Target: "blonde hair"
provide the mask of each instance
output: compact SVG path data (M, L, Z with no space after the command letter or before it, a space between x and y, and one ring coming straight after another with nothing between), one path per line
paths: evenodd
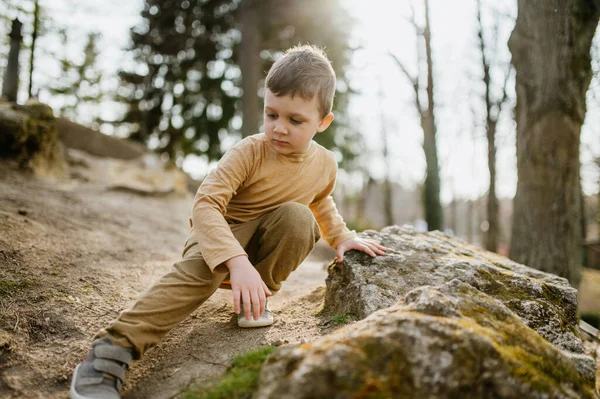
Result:
M308 101L317 96L319 111L323 118L332 111L336 85L336 76L329 60L323 50L313 45L303 45L289 48L283 56L272 65L266 77L265 87L277 96L289 95L293 96L297 95Z

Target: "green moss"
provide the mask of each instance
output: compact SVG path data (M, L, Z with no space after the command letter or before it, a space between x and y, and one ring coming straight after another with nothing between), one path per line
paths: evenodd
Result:
M7 132L0 141L1 146L0 156L14 157L18 160L21 166L25 166L35 156L39 155L44 159L53 160L56 147L58 140L58 133L56 121L53 115L52 110L49 106L41 103L36 104L20 105L13 106L14 110L20 114L21 118L13 123L4 121L2 125Z
M250 399L257 387L261 369L265 360L276 348L272 346L264 346L256 349L234 358L226 373L220 381L214 386L205 390L199 391L190 391L185 394L184 399Z
M0 279L0 297L7 297L16 295L22 293L24 289L34 286L38 284L38 280L33 278L23 278L25 279L15 281Z
M557 350L552 347L538 334L532 333L530 329L511 316L498 317L498 312L492 311L497 305L480 301L472 302L466 296L461 303L461 311L466 317L455 321L464 327L474 330L478 334L490 338L496 351L510 367L509 371L514 378L527 383L536 391L547 392L554 389L560 390L560 381L568 381L583 391L587 384L570 362L561 358Z
M522 287L513 282L514 274L510 272L503 272L483 269L482 267L476 271L479 280L486 282L475 288L499 300L510 309L517 314L523 314L522 301L536 301L539 305L558 316L561 321L560 325L565 331L569 331L578 337L576 307L565 298L560 289L550 284L544 283L530 277L524 276L519 277L531 280L532 284L540 286L542 293L540 294L527 287ZM530 325L531 328L535 329L541 326L541 325ZM540 321L540 323L545 323L545 321ZM534 319L529 321L533 323Z
M335 325L341 325L349 323L351 320L351 315L349 314L335 314L337 315L333 315L330 321Z

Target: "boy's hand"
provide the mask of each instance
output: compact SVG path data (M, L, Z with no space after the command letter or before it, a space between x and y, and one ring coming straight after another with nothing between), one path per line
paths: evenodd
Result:
M238 314L240 313L240 300L243 302L246 321L250 319L252 313L256 321L265 310L266 302L266 297L272 295L265 283L263 281L258 272L250 262L247 257L242 255L229 259L225 263L230 272L230 281L232 286L234 311Z
M337 253L336 261L339 263L343 261L343 257L344 253L350 250L358 250L368 254L372 257L376 257L378 255L385 255L385 251L387 248L383 246L378 242L374 240L368 239L357 238L344 241L338 245L336 249Z

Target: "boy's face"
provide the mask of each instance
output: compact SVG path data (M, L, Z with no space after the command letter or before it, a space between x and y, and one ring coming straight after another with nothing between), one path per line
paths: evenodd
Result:
M321 119L318 105L318 101L315 95L309 102L298 96L292 97L288 95L278 97L266 88L265 93L264 121L265 133L271 146L279 153L285 155L289 154L304 153L309 149L311 141L316 133L324 131L331 123L334 117L331 113Z

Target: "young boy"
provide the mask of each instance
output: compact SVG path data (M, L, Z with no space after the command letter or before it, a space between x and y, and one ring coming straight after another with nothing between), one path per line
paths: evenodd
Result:
M289 49L271 68L266 78L264 106L264 133L245 138L228 151L199 187L194 202L190 222L191 230L183 251L182 259L174 265L172 270L141 296L135 304L97 334L87 357L74 371L70 393L73 399L118 398L125 372L133 358L139 359L145 352L221 287L231 288L233 295L233 305L241 327L267 326L274 322L267 304L267 297L281 289L281 284L311 251L321 235L337 253L337 261L342 261L344 252L355 249L373 256L384 254L384 247L373 241L359 239L354 231L349 231L338 212L331 196L336 181L337 167L334 154L312 141L315 134L324 131L333 121L332 107L336 78L330 62L322 51L312 45Z

